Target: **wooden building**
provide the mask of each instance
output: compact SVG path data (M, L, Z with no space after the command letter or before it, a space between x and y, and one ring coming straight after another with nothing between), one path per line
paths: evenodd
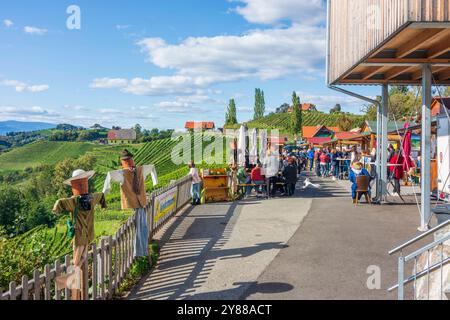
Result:
M432 70L434 79L441 84L450 84L450 72L448 66L439 64L448 64L450 60L450 30L448 24L450 20L450 0L329 0L329 11L328 84L419 84L422 77L421 63L433 63Z
M108 132L107 141L108 139L108 144L130 144L135 142L137 138L137 135L135 130L131 129L123 129L119 130L111 130Z
M387 190L387 162L389 91L389 85L413 85L422 87L421 150L421 190L431 190L431 184L432 95L432 87L438 85L450 85L450 0L328 0L327 65L327 81L329 88L377 105L377 135L380 139L377 145L377 171L379 175L376 188L377 200L381 203L386 202ZM342 85L381 85L381 102L343 88ZM431 217L431 200L429 192L421 192L421 204L420 231L428 230ZM403 297L403 291L399 289L399 296Z

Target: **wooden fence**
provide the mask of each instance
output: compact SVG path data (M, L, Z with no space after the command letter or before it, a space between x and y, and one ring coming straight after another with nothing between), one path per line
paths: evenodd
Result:
M103 300L112 298L125 278L135 260L134 251L136 232L135 218L134 214L117 232L114 236L103 237L98 244L92 244L85 267L88 272L88 276L84 278L84 296L91 300ZM23 275L20 285L12 281L9 285L8 291L4 292L0 289L0 300L67 300L70 296L70 289L57 290L56 278L73 270L71 256L66 256L63 261L59 260L55 261L53 265L45 265L44 270L34 270L32 280ZM157 231L190 202L191 198L190 191L191 179L187 177L173 183L169 186L153 192L150 196L148 211L148 218L150 229L150 240ZM155 214L159 212L155 206L155 199L169 192L176 192L174 209L156 219Z

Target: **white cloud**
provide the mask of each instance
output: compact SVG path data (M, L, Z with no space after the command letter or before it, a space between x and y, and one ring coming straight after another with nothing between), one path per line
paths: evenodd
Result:
M8 86L10 87L14 87L16 91L21 93L24 92L38 93L43 92L49 90L50 86L45 84L39 85L29 85L23 82L22 82L15 80L5 80L1 82L0 81L0 85Z
M218 82L234 81L254 77L264 80L276 79L290 74L307 73L313 73L322 65L325 54L325 29L321 27L307 26L295 24L288 28L284 28L261 30L254 30L240 36L192 37L188 38L178 45L167 44L164 40L157 38L143 39L138 43L148 55L148 60L160 68L176 70L178 75L191 77L197 85L208 85Z
M126 79L114 78L96 78L98 79L94 79L90 86L91 88L102 89L121 88L126 86L128 81Z
M116 29L119 30L123 30L127 29L131 27L131 25L116 25Z
M248 21L252 23L272 24L284 20L289 20L304 24L316 24L324 21L326 16L325 7L325 2L322 0L266 0L229 0L232 2L238 2L242 4L237 6L234 10Z
M2 21L4 22L3 23L6 28L9 28L13 26L14 24L12 20L6 19Z
M0 120L6 120L29 121L38 121L56 123L58 122L57 118L61 116L57 112L50 110L37 106L26 107L4 106L0 106Z
M24 28L24 32L28 34L35 35L42 35L46 34L48 30L36 27L29 26L25 26Z
M155 76L147 79L135 78L130 80L109 78L94 79L91 84L91 88L119 88L124 92L140 95L169 95L192 94L198 90L207 88L218 83L239 81L246 79L272 80L295 74L304 76L316 74L322 68L325 55L325 29L321 27L309 26L295 24L290 27L264 30L254 30L239 36L191 37L178 44L172 45L159 38L149 38L143 39L137 43L147 55L148 61L160 68L174 71L174 75L166 76Z

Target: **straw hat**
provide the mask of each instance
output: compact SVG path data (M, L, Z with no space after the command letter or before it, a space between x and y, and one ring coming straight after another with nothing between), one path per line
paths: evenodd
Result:
M121 152L121 156L120 159L123 160L127 160L131 158L133 158L133 154L132 154L126 149Z
M362 163L358 162L354 162L352 165L352 169L358 170L362 170L363 167Z
M69 186L71 186L71 182L73 181L85 179L90 179L95 175L95 171L89 171L87 172L81 169L76 169L78 170L73 171L72 178L66 180L65 182L63 183Z

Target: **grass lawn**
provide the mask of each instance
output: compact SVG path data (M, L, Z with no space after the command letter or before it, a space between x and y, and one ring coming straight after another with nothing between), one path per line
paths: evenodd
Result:
M0 155L0 172L5 172L17 170L20 171L28 167L33 168L43 164L55 164L67 158L77 158L83 155L87 152L91 151L102 146L93 143L63 142L39 141L13 150L4 154Z

